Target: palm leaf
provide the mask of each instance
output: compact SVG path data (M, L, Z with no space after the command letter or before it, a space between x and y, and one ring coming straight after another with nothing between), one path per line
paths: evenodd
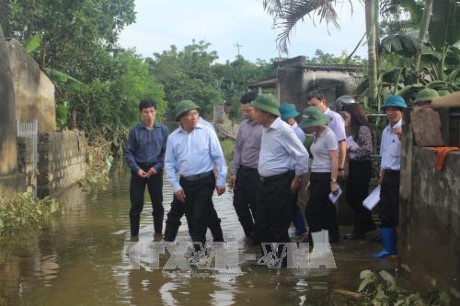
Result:
M277 45L279 50L284 53L288 53L288 44L290 41L290 36L295 26L299 21L303 21L306 16L310 17L315 24L314 16L319 16L320 22L324 20L327 24L332 23L336 28L340 28L337 20L338 18L337 13L334 8L337 1L335 0L263 0L264 9L273 17L273 24L275 28L281 29L281 33L277 37ZM312 14L316 11L316 15ZM351 0L348 2L352 4Z

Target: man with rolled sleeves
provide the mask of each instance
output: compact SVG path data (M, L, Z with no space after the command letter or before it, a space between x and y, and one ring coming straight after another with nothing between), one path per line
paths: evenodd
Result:
M299 189L301 182L301 176L308 172L308 154L305 148L289 125L280 119L279 103L273 95L265 94L259 96L251 103L255 110L254 118L263 128L258 168L258 172L260 176L260 182L258 190L257 212L255 226L255 235L257 240L261 242L289 242L288 228L291 222L293 213L292 198Z
M305 134L303 130L299 127L295 118L299 116L299 114L296 109L294 105L289 103L281 103L279 109L281 115L281 119L285 122L289 124L294 131L299 140L304 144L305 142ZM307 235L307 229L305 223L304 215L301 211L298 205L298 190L293 197L294 215L292 221L295 227L295 236L300 237Z
M218 226L221 233L220 221L214 208L212 198L214 188L219 196L225 192L225 182L227 171L224 155L218 139L215 133L200 123L198 112L200 108L190 100L183 100L176 106L176 119L182 124L168 138L165 157L165 168L170 182L174 190L174 201L185 203L185 213L190 226L192 227L191 236L193 242L199 244L205 244L207 227L212 224ZM168 213L168 219L180 219L183 215L177 216ZM213 241L223 241L223 234L217 240L215 236ZM214 175L214 168L217 173Z

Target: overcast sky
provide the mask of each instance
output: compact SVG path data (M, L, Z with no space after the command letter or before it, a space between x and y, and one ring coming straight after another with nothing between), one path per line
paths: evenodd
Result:
M238 52L237 43L240 47L240 54L254 63L257 59L268 60L279 56L276 46L276 38L279 30L273 29L272 19L263 9L262 0L184 0L180 1L166 0L135 0L137 23L125 28L121 34L120 41L121 46L127 48L135 48L136 52L146 57L150 56L154 53L169 50L171 45L176 45L181 51L185 45L191 44L193 39L197 41L204 40L212 44L208 51L217 51L220 63L229 60L234 60ZM348 1L344 1L335 8L340 16L339 23L342 29L338 30L332 25L326 26L325 22L319 23L319 18L315 18L316 28L310 17L297 25L291 39L289 47L289 58L301 55L313 57L316 49L320 49L328 53L339 55L343 50L351 52L364 34L365 30L364 9L360 1L354 0L353 15ZM356 53L362 57L366 57L366 48L362 45Z

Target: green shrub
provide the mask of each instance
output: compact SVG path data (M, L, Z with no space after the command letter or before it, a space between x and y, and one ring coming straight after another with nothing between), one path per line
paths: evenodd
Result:
M35 200L30 193L19 193L9 192L1 188L0 189L0 232L24 227L37 225L42 221L52 215L60 212L60 207L57 201L48 196L40 200Z

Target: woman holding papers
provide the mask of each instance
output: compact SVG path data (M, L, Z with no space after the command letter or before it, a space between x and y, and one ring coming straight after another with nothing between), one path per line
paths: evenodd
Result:
M376 228L369 210L363 206L363 200L368 196L369 184L372 172L371 160L370 156L373 151L372 134L368 120L361 105L357 103L344 104L343 110L348 113L350 119L346 122L352 134L347 139L347 152L349 159L349 168L348 177L346 185L346 195L347 203L351 206L354 211L354 228L352 232L345 235L344 239L360 239L365 238L366 232L375 230Z
M337 183L338 169L338 144L334 133L331 129L327 127L331 117L322 113L320 109L314 106L310 106L303 110L303 119L300 125L302 129L315 133L310 149L313 156L309 186L310 194L305 213L307 221L313 241L313 243L321 241L322 234L322 230L327 230L329 235L329 242L339 242L339 230L338 226L336 208L329 198L329 194L337 195L340 191L340 187Z

